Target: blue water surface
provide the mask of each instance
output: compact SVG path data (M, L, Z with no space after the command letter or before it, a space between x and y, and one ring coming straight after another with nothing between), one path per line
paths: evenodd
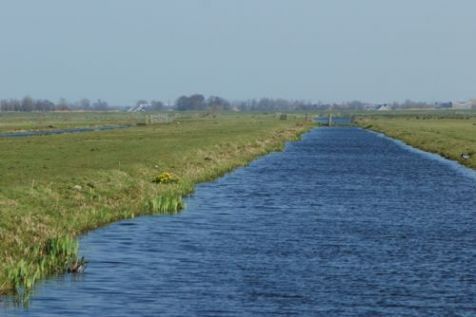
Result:
M27 310L4 304L0 312L7 316L396 316L476 316L476 177L474 172L440 158L414 150L380 135L356 128L319 128L305 135L302 141L288 144L284 152L271 154L214 182L200 185L187 202L187 208L177 216L144 217L120 222L85 235L81 240L81 252L91 261L85 274L48 280L39 285Z

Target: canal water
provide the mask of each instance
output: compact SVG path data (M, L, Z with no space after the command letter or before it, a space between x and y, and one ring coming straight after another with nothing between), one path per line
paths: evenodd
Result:
M47 280L38 286L27 310L12 307L0 309L0 315L13 316L402 316L474 316L476 312L476 177L473 171L430 154L426 154L377 134L356 128L319 128L305 135L302 141L288 144L284 152L271 154L216 181L198 186L195 194L187 200L187 208L177 216L145 217L120 222L88 234L81 239L81 252L91 261L85 274Z

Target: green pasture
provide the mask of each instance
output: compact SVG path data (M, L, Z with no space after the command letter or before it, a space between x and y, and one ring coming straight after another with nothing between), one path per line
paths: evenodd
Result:
M394 138L399 139L413 146L429 152L437 153L447 158L458 161L469 167L476 168L476 111L443 112L427 111L425 112L411 113L407 112L360 116L356 117L355 121L359 126L381 132ZM464 153L470 155L470 159L465 159L460 156Z
M0 138L0 293L31 285L38 279L52 273L65 270L72 259L74 247L69 240L81 233L118 220L145 214L176 212L183 207L182 197L192 192L196 183L213 179L239 166L245 165L257 156L281 149L285 141L294 139L314 125L302 115L290 115L284 118L275 114L219 114L195 113L180 117L168 123L148 124L136 124L143 122L144 114L112 113L54 113L45 115L43 123L39 124L38 114L9 114L0 116L1 129L37 129L51 124L57 127L131 123L131 128L97 132L14 138ZM162 173L169 173L174 182L162 182ZM66 246L62 248L49 248L52 243Z

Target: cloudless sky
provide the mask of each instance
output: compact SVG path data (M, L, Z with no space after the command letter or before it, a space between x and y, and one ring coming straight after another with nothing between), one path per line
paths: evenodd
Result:
M37 98L47 98L57 101L61 96L71 101L84 97L92 99L102 98L113 104L129 104L141 98L171 101L183 94L199 93L222 96L231 99L243 99L266 96L329 102L359 99L376 102L402 101L406 99L433 101L457 100L476 97L476 0L75 0L0 0L0 98L18 98L28 95Z

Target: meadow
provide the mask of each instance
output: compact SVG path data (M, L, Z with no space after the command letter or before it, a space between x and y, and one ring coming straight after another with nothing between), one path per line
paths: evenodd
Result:
M0 293L15 292L33 287L36 281L50 274L62 273L77 261L77 244L74 238L87 231L121 219L131 218L140 215L178 212L183 206L182 197L193 192L195 184L214 179L237 167L246 165L257 156L282 149L285 141L294 140L315 125L302 115L289 115L283 118L274 114L226 114L192 113L176 117L172 122L148 124L144 114L114 113L64 113L34 114L0 113L0 131L10 131L47 128L52 127L61 128L111 124L128 124L130 128L107 131L0 139Z
M383 114L359 115L355 117L354 122L362 127L384 133L389 136L403 141L408 144L420 149L438 154L449 159L457 161L471 168L476 168L476 111L459 111L455 112L447 111L440 112L436 111L420 111L416 112L408 111L404 112L394 112ZM462 157L463 152L471 157L467 159Z
M59 129L91 127L114 125L136 125L145 121L146 114L142 112L127 113L123 112L81 112L76 112L6 112L0 113L0 132L10 132L21 131L40 130Z

